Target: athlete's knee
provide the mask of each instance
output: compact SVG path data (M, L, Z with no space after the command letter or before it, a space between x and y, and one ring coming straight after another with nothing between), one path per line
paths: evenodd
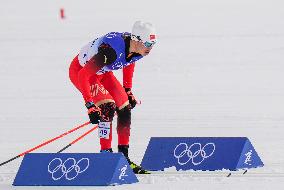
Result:
M131 123L131 107L132 106L128 105L126 106L122 109L121 110L117 110L118 120L119 123L126 125L130 125Z
M102 116L102 121L105 122L110 122L112 121L116 110L116 106L114 102L110 102L102 104L98 107L100 107L102 115L101 118Z

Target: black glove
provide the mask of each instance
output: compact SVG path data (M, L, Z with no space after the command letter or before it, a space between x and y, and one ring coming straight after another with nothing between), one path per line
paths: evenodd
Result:
M101 112L100 108L96 106L93 102L88 102L85 104L88 109L88 113L90 121L93 124L98 124L101 119Z
M131 88L125 88L125 92L127 93L129 102L131 106L131 110L132 109L136 106L137 102L131 90Z

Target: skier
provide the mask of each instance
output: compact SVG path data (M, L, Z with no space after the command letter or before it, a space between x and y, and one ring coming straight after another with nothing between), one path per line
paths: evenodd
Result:
M69 76L71 81L78 90L82 93L88 113L91 124L99 124L99 129L101 152L113 152L111 143L112 141L112 122L115 112L117 113L118 152L123 153L135 174L147 174L148 172L130 160L128 155L130 131L131 119L131 110L136 106L137 102L132 92L132 80L135 64L135 62L149 54L153 46L157 40L154 26L149 22L136 21L133 26L132 33L124 32L111 32L90 42L82 48L77 56L73 60L69 69ZM123 83L122 86L111 71L122 69L123 73Z

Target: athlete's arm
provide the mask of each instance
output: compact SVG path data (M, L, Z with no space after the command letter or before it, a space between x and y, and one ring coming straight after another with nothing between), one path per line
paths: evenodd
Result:
M132 82L135 65L135 62L123 68L123 87L126 88L130 88L131 90L132 86Z

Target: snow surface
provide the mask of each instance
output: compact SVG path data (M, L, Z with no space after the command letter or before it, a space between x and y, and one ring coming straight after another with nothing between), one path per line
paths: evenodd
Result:
M226 178L227 172L175 172L171 171L139 177L140 182L136 184L110 187L15 187L11 185L20 164L21 158L0 167L0 190L25 189L136 189L250 189L283 189L284 183L284 132L284 84L284 24L283 1L247 0L179 0L175 1L149 0L138 1L134 0L109 1L87 0L50 0L46 1L28 0L1 0L0 5L0 124L1 128L0 143L0 162L7 160L44 141L88 120L81 96L70 83L68 76L68 69L70 62L82 46L94 38L110 31L130 31L133 22L140 19L153 22L158 29L159 41L149 56L138 62L135 74L133 92L143 103L133 111L133 120L130 157L139 164L151 136L246 136L250 139L264 163L265 167L249 171L246 175L233 174L232 178ZM97 133L93 133L70 148L65 152L99 152ZM35 152L56 152L88 129L82 129ZM65 10L66 20L59 19L59 10L62 6ZM116 136L114 135L113 147L116 147ZM120 79L120 72L115 72Z

